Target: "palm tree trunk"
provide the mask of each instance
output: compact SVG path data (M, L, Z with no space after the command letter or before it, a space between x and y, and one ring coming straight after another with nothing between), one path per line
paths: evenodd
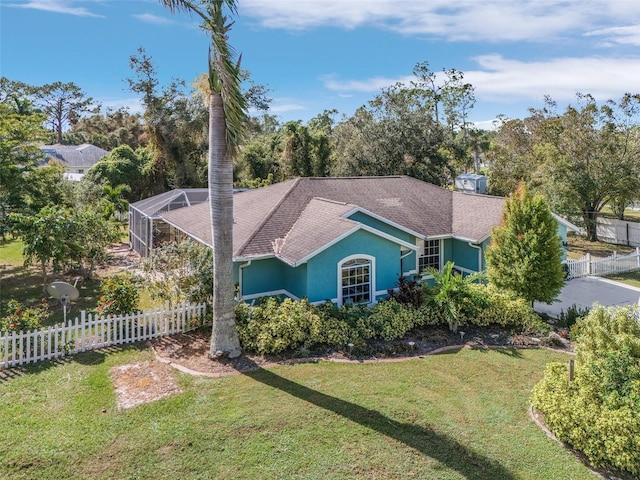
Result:
M233 358L242 354L235 322L233 271L233 174L232 161L226 144L226 128L222 97L219 93L211 92L209 99L209 153L208 184L212 231L214 281L213 294L213 319L210 357L215 358L226 356Z

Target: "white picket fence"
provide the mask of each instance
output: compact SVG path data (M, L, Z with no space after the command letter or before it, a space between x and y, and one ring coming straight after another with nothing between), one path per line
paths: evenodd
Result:
M100 348L145 340L191 330L204 324L206 313L206 304L191 305L185 304L174 306L167 303L164 307L151 311L115 317L110 316L102 318L81 312L81 316L65 323L32 331L20 332L0 332L0 368L5 368L52 359L68 355Z
M568 274L567 279L589 276L603 276L616 274L640 269L640 248L636 247L635 252L627 255L619 255L615 253L611 256L604 258L592 257L588 253L580 259L576 260L567 260L566 263Z

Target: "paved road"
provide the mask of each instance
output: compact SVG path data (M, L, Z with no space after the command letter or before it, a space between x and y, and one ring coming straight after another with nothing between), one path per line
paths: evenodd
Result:
M610 306L635 304L639 302L640 296L640 288L632 287L625 284L598 277L586 277L573 279L566 282L558 298L550 305L536 302L534 306L536 311L547 314L557 319L561 311L567 312L568 308L575 304L578 307L591 307L595 301L601 305Z

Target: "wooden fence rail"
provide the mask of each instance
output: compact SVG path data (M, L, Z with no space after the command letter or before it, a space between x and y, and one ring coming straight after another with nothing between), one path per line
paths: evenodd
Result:
M589 276L604 276L627 272L640 269L640 248L637 247L634 253L626 255L619 255L615 253L610 257L602 258L593 257L589 254L577 260L566 260L567 279Z
M191 330L205 324L206 304L193 305L185 304L174 306L167 303L164 307L155 310L122 316L97 317L82 311L81 316L65 323L26 332L0 332L0 368L7 368L19 365L57 358L63 356L109 346L135 342Z

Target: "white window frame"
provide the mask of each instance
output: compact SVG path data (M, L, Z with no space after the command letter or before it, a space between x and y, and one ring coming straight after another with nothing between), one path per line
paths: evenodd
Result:
M376 276L375 257L363 254L355 254L344 258L337 264L337 279L338 305L344 305L344 300L342 278L342 274L345 264L354 260L366 260L369 265L369 302L363 303L361 304L372 305L375 303L376 288L375 281Z
M425 255L425 250L427 247L432 248L434 244L437 245L438 252L437 253L438 260L437 263L437 269L441 271L442 265L442 252L443 250L442 239L428 239L424 240L419 240L419 248L418 255L416 255L416 269L418 274L423 275L423 270L427 267L421 268L420 265L420 260L427 257L431 258L435 258L436 255L434 254Z

